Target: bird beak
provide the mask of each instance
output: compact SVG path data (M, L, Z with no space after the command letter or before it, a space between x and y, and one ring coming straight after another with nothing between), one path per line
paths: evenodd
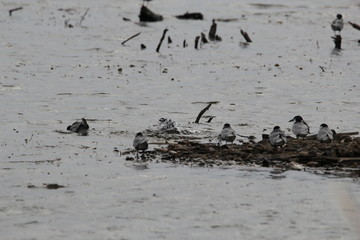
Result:
M294 117L293 119L289 120L289 122L290 122L294 121Z

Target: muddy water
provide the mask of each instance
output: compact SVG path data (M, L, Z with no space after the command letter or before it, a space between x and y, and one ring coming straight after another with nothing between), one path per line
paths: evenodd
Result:
M359 130L359 45L360 33L346 24L343 33L343 51L334 51L329 24L340 11L346 20L359 23L359 4L355 1L279 1L274 4L261 4L250 1L188 1L158 0L148 3L151 9L164 15L164 22L138 25L139 1L40 1L1 1L0 6L5 11L23 5L23 10L0 16L1 43L0 48L1 151L0 230L5 239L204 239L310 239L359 239L359 206L360 188L357 180L290 171L282 173L256 167L198 168L165 164L125 162L125 157L112 152L115 147L121 150L130 148L134 133L152 127L160 117L172 118L184 128L189 129L204 137L215 136L225 122L231 123L239 134L259 136L277 124L286 129L292 127L287 121L299 113L308 122L314 134L323 121L339 132ZM207 33L212 19L237 19L229 22L218 21L218 33L223 41L204 45L198 50L194 50L194 38L202 32ZM87 137L58 133L81 116L89 119L91 130ZM192 125L196 117L207 101L219 101L205 114L215 116L211 124ZM172 17L187 11L201 11L205 17L205 21L181 21ZM172 39L172 44L164 43L158 54L155 50L164 28ZM246 30L254 41L249 45L243 44L240 29ZM56 183L66 187L55 190L43 188L45 183ZM122 46L121 42L139 31L140 35ZM182 48L183 40L190 45L186 48ZM140 44L145 44L147 48L140 51ZM80 26L80 18L88 10ZM124 16L132 21L123 21Z

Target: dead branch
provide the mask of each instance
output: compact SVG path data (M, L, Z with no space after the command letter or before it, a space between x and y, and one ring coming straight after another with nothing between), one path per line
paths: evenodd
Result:
M199 123L199 121L203 114L211 107L212 103L210 103L202 110L201 111L198 115L195 121L195 123Z
M140 32L130 37L121 43L123 45L128 41L136 37L142 33Z
M357 23L353 23L349 21L347 22L354 28L358 30L360 30L360 25L356 24Z
M240 32L245 39L247 43L248 42L249 44L249 42L253 42L252 41L248 35L249 34L241 29Z
M22 7L19 7L9 10L9 16L12 16L12 12L16 11L21 10L24 8Z
M161 45L165 37L166 33L168 30L169 29L164 29L163 34L157 47L156 52L159 52Z
M216 40L216 36L217 24L215 23L215 19L213 19L212 22L212 24L209 31L208 36L210 41L214 41Z
M342 37L339 35L335 35L337 36L333 36L332 38L335 44L335 49L341 49L341 47Z
M196 36L195 41L195 49L198 49L198 45L200 37L201 36Z
M80 20L78 26L81 26L82 23L85 18L85 17L87 14L89 10L89 9L88 7L83 15L82 15Z

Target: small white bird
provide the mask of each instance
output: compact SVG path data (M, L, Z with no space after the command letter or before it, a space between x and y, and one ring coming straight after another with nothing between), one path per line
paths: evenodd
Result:
M294 118L289 121L290 122L295 121L293 125L292 130L293 134L298 138L301 137L305 138L304 137L310 133L309 127L306 122L305 122L301 116L295 116Z
M281 130L279 126L275 126L269 136L269 141L271 144L272 145L276 147L276 146L280 146L281 147L286 145L286 138L285 133Z
M83 117L80 122L78 121L74 122L73 124L68 126L67 129L69 131L70 131L80 134L78 135L86 136L87 134L88 128L89 130L89 125L88 125L86 120Z
M133 141L133 147L136 149L137 153L137 158L138 156L138 151L141 150L143 151L143 155L146 149L147 151L148 147L148 143L147 140L144 135L140 132L138 133L137 133Z
M343 21L342 16L341 14L337 14L336 19L332 22L331 27L334 32L335 36L336 35L336 31L340 32L339 33L338 35L340 35L340 33L344 26L344 22Z
M229 123L225 123L221 132L218 137L219 142L221 145L221 141L225 141L226 143L228 142L232 143L235 139L236 138L236 134L234 130L231 127Z
M333 139L333 133L330 128L329 128L327 124L324 123L320 125L320 128L317 135L317 139L322 143L330 143Z

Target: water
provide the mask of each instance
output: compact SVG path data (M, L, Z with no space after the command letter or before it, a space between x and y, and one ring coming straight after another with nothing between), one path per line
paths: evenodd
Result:
M360 75L357 40L360 35L347 24L342 32L343 51L333 51L330 23L340 11L346 20L360 23L358 2L349 0L330 3L326 1L279 1L272 5L260 5L250 1L190 1L156 0L147 5L154 11L164 15L165 21L143 25L136 24L141 1L101 1L96 2L39 0L31 3L24 1L0 2L1 9L7 10L20 6L25 7L11 16L4 14L0 17L1 46L0 89L1 110L0 121L1 136L0 140L1 152L0 230L4 239L220 239L359 239L359 206L360 188L357 180L290 171L279 174L258 167L198 168L160 163L143 164L125 161L125 157L112 152L115 147L122 151L131 147L135 133L151 127L162 117L173 119L184 128L197 131L200 136L216 136L225 122L229 122L239 134L260 137L263 132L268 133L275 124L285 129L292 127L288 121L296 115L302 115L314 134L323 121L339 132L359 130L359 96L358 79ZM194 38L202 32L207 33L213 18L238 18L232 22L218 22L218 34L223 38L222 42L203 45L200 50L194 50ZM57 133L82 116L89 119L90 133L87 137ZM208 101L219 101L205 115L216 116L210 124L191 124ZM205 15L205 21L179 21L172 16L198 10ZM169 46L165 40L158 55L155 50L164 28L174 42ZM254 41L249 45L243 45L240 29L246 30ZM66 187L55 190L43 188L43 183L58 183ZM121 41L139 32L140 35L122 46ZM89 7L89 11L79 27L80 18ZM189 43L189 48L181 48L184 38ZM141 42L147 46L146 50L140 51ZM65 21L75 28L65 28ZM131 22L123 21L122 17L130 18Z

